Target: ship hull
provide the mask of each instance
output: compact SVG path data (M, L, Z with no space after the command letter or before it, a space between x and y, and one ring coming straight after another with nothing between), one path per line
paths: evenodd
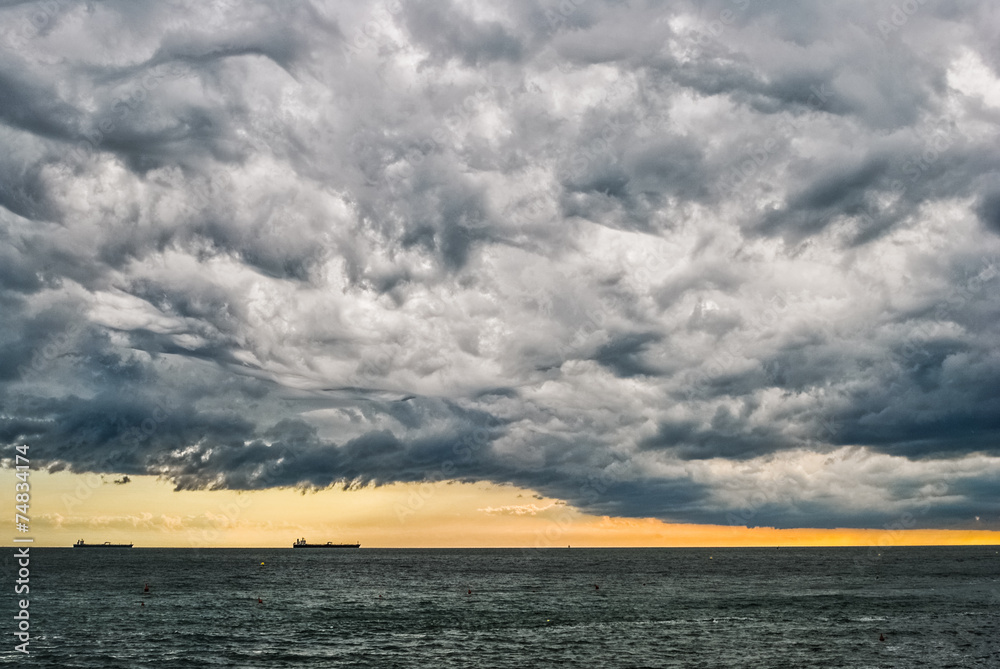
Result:
M340 548L353 549L360 548L360 544L293 544L293 548L321 548L319 549L328 548L326 549L335 548Z
M99 544L85 545L76 544L71 547L76 548L99 549L130 549L134 546L131 544Z

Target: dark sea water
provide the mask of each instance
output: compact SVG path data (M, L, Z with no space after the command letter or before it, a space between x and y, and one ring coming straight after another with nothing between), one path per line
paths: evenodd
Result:
M33 549L31 564L31 657L13 653L13 623L7 622L2 662L44 667L761 667L1000 667L1000 547L931 548L693 549L408 550L174 549L93 550Z

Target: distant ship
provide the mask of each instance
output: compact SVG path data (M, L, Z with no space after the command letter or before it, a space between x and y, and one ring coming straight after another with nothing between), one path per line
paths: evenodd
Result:
M305 538L297 539L293 544L293 548L360 548L360 543L346 544L335 544L331 542L328 542L324 544L311 544L306 542Z
M124 544L113 544L110 542L105 542L102 544L86 544L82 538L73 545L73 548L127 548L131 549L134 545L132 543Z

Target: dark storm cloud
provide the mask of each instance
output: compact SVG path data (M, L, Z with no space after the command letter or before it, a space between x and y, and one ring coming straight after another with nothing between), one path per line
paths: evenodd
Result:
M464 13L462 3L425 1L391 3L401 6L406 20L406 26L414 44L425 48L433 57L441 59L459 58L465 66L485 65L496 60L516 61L520 59L523 49L521 40L498 21L492 20L477 21Z
M631 377L643 375L656 374L655 370L643 361L642 355L649 344L660 340L662 336L657 333L639 333L617 337L599 348L594 359L602 365L608 368L621 377Z
M703 522L795 526L878 526L910 513L921 526L960 526L976 514L997 524L1000 435L996 322L1000 321L1000 180L997 16L990 3L604 2L445 3L401 0L362 6L335 2L93 3L59 0L0 4L0 309L0 442L31 442L51 469L164 475L181 488L358 485L434 480L488 480L525 486L593 513Z
M1000 189L984 193L977 207L976 211L980 221L992 231L1000 235Z

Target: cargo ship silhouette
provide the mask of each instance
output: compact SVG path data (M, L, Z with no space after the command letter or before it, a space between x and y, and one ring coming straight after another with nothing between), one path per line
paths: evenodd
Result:
M360 548L360 543L346 544L335 544L331 542L328 542L324 544L311 544L306 542L305 537L297 540L293 543L293 548Z
M71 547L76 548L127 548L131 549L134 545L132 543L124 544L113 544L110 542L105 542L102 544L86 544L83 539L80 539Z

